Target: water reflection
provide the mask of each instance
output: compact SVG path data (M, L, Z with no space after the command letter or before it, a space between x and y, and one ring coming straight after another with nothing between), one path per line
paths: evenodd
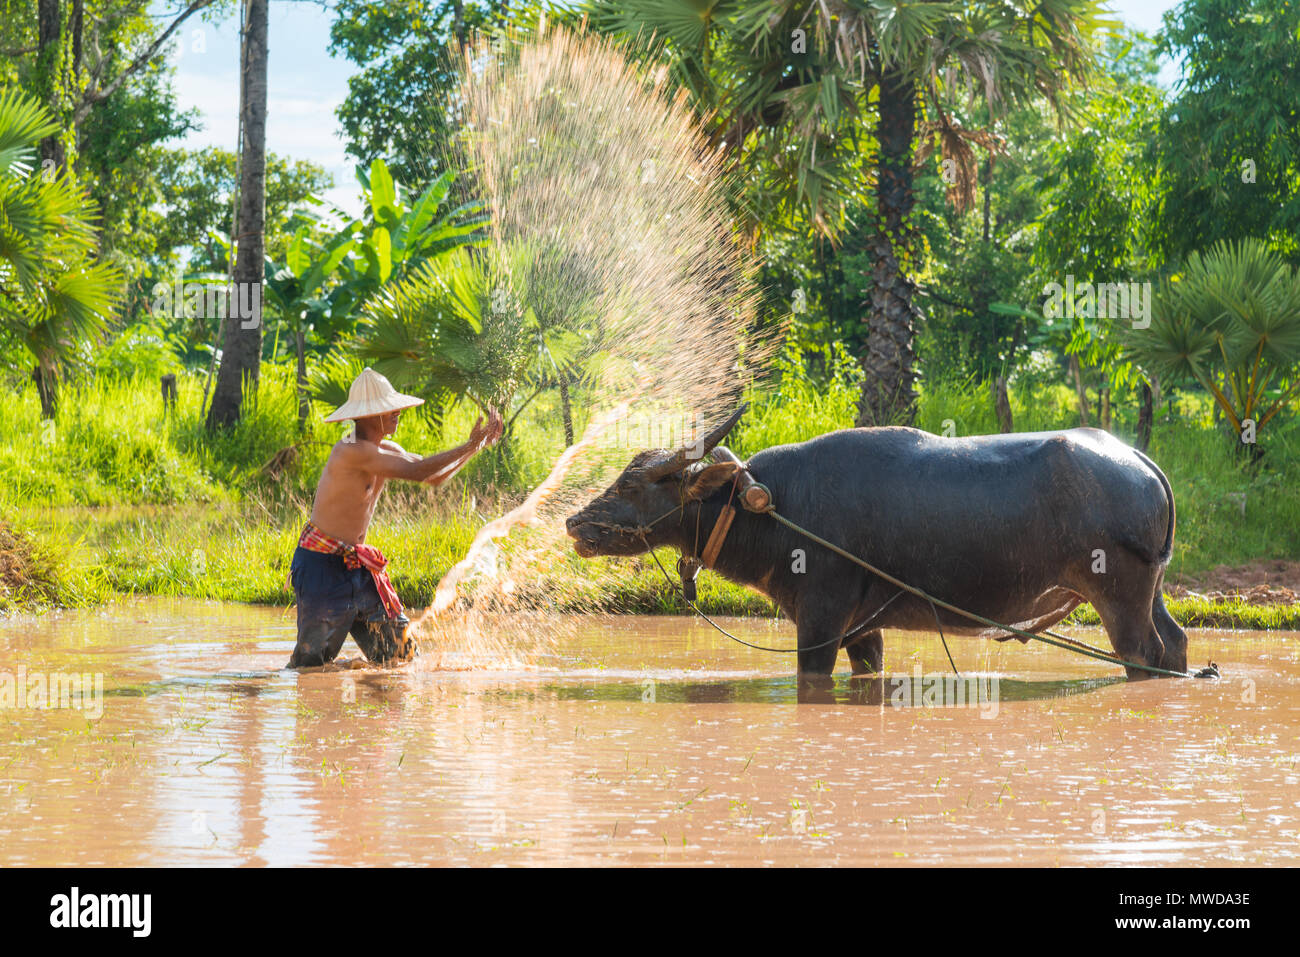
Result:
M1195 632L1192 655L1224 663L1223 681L1126 681L1106 665L1056 651L973 641L951 644L965 684L957 684L936 638L888 633L885 676L859 682L842 673L823 691L800 690L788 661L734 645L682 618L592 618L567 623L555 655L533 668L440 672L423 665L291 672L281 670L293 641L293 622L278 610L189 602L145 602L0 624L0 671L103 673L103 715L35 708L0 709L0 863L11 864L677 864L1271 864L1300 861L1300 656L1295 635ZM789 642L788 624L730 620L727 627L758 644Z
M967 674L957 679L950 675L915 676L904 674L862 678L837 677L832 688L825 690L801 686L794 676L740 679L725 681L668 681L645 678L636 683L612 682L595 684L547 683L536 689L505 689L494 692L503 696L530 699L545 695L564 700L707 704L712 703L781 704L799 703L884 706L910 708L957 707L989 708L999 702L1037 701L1087 693L1126 681L1122 676L1072 679L1020 680L997 676Z

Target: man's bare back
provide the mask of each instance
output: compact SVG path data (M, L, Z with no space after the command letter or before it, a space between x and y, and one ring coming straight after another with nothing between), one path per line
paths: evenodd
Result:
M425 457L407 452L388 438L396 428L400 413L394 412L357 419L355 434L336 443L323 470L312 509L311 523L326 534L352 545L363 543L380 494L389 479L401 479L439 485L451 477L476 453L499 438L503 428L500 416L491 410L488 422L476 421L468 441L448 451Z

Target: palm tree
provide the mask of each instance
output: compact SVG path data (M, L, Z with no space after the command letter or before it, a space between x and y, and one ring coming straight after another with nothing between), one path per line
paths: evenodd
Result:
M1242 442L1247 443L1300 392L1300 273L1258 239L1237 242L1221 241L1205 252L1190 254L1182 273L1164 284L1155 300L1150 328L1127 333L1129 350L1146 369L1168 382L1190 377L1208 391Z
M676 86L684 89L707 134L707 148L723 150L733 167L745 174L733 178L732 210L752 240L764 226L789 225L802 218L830 237L843 226L847 208L863 199L859 113L865 109L863 85L845 74L828 48L792 42L792 32L805 27L803 10L793 5L757 4L747 0L589 0L588 9L594 29L626 38L629 53L655 65L665 62ZM747 15L763 14L758 23L745 19Z
M596 302L594 280L586 297L580 294L585 257L558 254L554 246L517 245L498 249L491 257L461 249L419 267L404 280L387 286L366 305L354 352L399 387L428 398L423 410L436 421L455 404L466 400L481 408L496 407L506 416L506 440L519 414L544 390L558 386L562 393L582 375L583 363L599 349L599 338L594 327L594 313L582 305ZM318 380L318 398L339 397L343 390ZM334 363L336 379L353 371L353 365ZM566 420L566 443L572 444L572 418Z
M534 326L497 268L493 269L484 257L459 250L437 261L426 262L403 280L386 287L367 303L354 353L391 380L396 387L427 397L425 409L436 421L453 405L465 399L482 408L508 409L524 381L535 354L529 327Z
M267 75L268 0L246 0L246 18L241 49L241 144L237 248L233 279L234 286L228 299L232 306L223 326L222 358L206 423L208 430L231 425L241 417L244 387L255 390L259 379L262 336L260 296L264 274ZM238 301L252 306L253 316L239 315L233 304Z
M749 73L710 85L719 92L705 97L687 82L697 106L712 113L749 171L797 158L794 181L805 217L822 231L833 232L845 193L822 189L852 165L841 155L855 146L843 133L846 119L874 123L876 146L874 173L875 229L867 241L872 278L859 424L876 425L911 420L914 411L916 371L912 337L919 316L911 274L918 264L911 233L914 158L919 140L935 138L957 174L949 197L961 204L973 198L978 166L970 142L980 144L987 131L964 130L954 122L944 104L959 89L983 96L991 114L1044 97L1060 112L1068 105L1061 98L1069 82L1086 80L1092 65L1092 36L1105 25L1098 0L975 0L965 3L894 0L771 0L767 3L719 0L701 6L688 0L594 0L595 23L647 41L655 36L672 49L676 75L715 80L714 37L726 36L732 49L724 65ZM804 149L788 150L784 142L804 137ZM784 135L752 135L777 126ZM801 54L797 31L802 31L806 52Z
M0 92L0 325L27 348L36 363L32 376L38 386L43 416L51 419L57 411L59 373L86 342L101 334L116 303L120 300L123 277L112 265L96 261L95 204L65 168L52 177L32 170L38 144L57 134L58 127L39 103L16 90Z

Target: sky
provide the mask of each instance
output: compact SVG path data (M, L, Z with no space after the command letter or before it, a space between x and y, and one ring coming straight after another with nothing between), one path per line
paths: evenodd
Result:
M297 0L271 0L269 8L267 149L279 155L318 163L334 176L335 185L325 198L356 216L360 211L359 193L353 173L354 161L347 157L335 111L347 94L347 79L356 69L348 60L328 55L329 27L333 18L332 5ZM178 144L190 149L216 145L233 151L236 146L239 87L238 8L230 17L212 24L192 19L184 24L173 58L177 68L174 86L180 108L199 110L201 127ZM1163 12L1175 6L1175 0L1115 0L1110 8L1128 24L1151 34L1159 28ZM152 10L160 18L177 7L177 3L155 2ZM1172 64L1164 64L1160 80L1171 86L1177 74Z

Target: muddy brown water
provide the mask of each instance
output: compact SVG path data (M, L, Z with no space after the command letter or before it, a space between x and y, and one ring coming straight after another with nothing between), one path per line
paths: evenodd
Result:
M937 637L886 633L886 671L910 677L858 689L841 673L830 701L798 704L792 659L734 645L693 619L632 617L572 619L553 654L529 669L436 672L417 665L299 674L281 670L294 641L292 617L275 608L144 599L94 610L0 621L0 860L5 865L596 864L1112 865L1295 864L1300 857L1300 668L1296 633L1192 632L1192 662L1219 661L1224 680L1123 682L1107 665L1043 646L949 639L967 685L936 683L949 668ZM75 673L103 676L103 695L52 709L16 696L16 685ZM789 624L730 619L729 626L756 643L790 645ZM1105 643L1101 632L1074 629L1086 641Z

